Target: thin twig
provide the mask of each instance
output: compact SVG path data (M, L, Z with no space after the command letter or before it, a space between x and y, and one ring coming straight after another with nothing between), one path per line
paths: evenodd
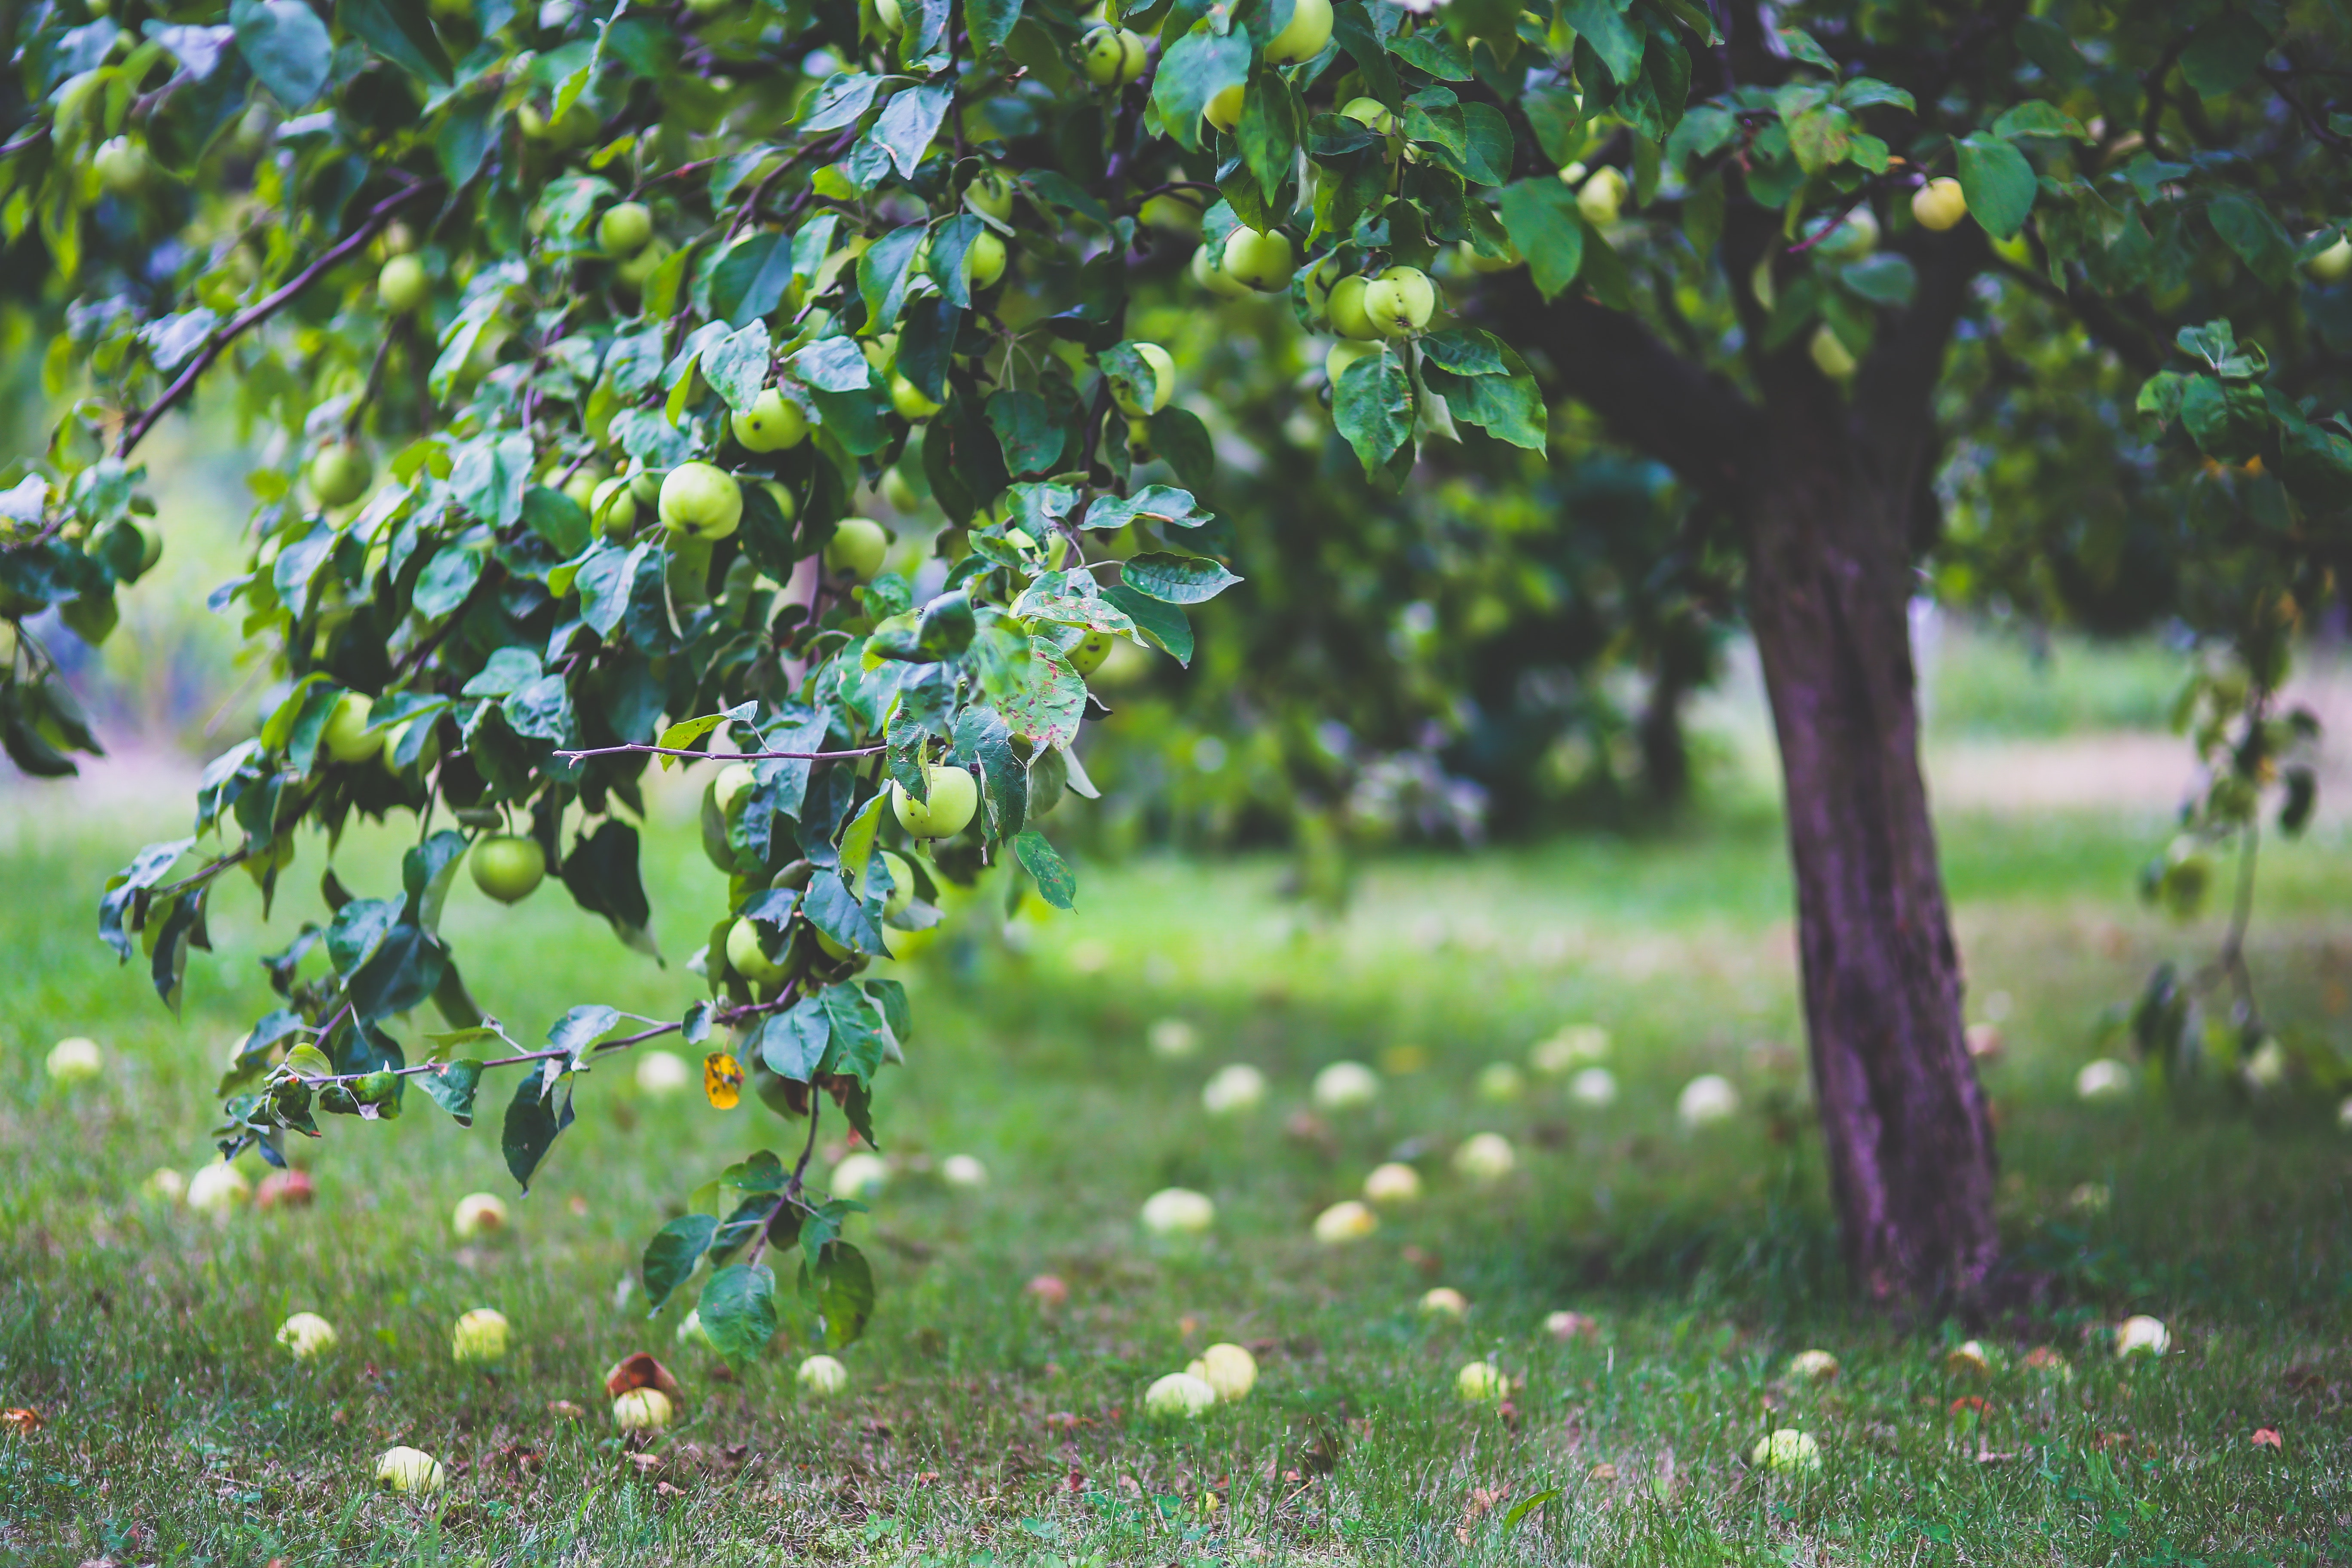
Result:
M745 1018L771 1014L790 1005L797 997L794 989L789 988L775 1000L717 1011L710 1016L714 1024L730 1026ZM650 1039L683 1030L682 1020L592 1046L587 1054L599 1056L625 1049ZM478 1065L481 1069L533 1063L574 1056L576 1051L567 1047L543 1049L481 1061ZM438 1075L454 1063L433 1061L386 1070L395 1077L418 1076L428 1073ZM299 1081L311 1087L350 1083L373 1075L366 1072L299 1078ZM320 1033L322 1038L334 1028L349 1007L349 1003Z
M236 338L292 303L320 277L372 240L401 208L437 186L437 182L426 181L378 203L352 234L318 258L289 282L234 319L214 337L157 399L129 420L117 449L117 458L126 458L163 416L187 396L203 373L209 369Z
M681 758L690 760L752 761L768 759L824 761L850 759L882 753L887 750L887 744L832 752L764 751L733 753L718 753L639 743L572 751L558 751L552 754L568 762L603 755L638 753Z

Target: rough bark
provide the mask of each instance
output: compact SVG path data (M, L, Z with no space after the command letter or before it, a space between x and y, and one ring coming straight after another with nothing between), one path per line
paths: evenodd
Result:
M1907 626L1917 507L1935 447L1930 395L1979 252L1971 241L1922 243L1918 302L1890 324L1848 394L1822 378L1799 346L1750 359L1754 400L1682 359L1634 321L1575 298L1543 305L1524 282L1492 297L1490 312L1520 324L1555 388L1591 405L1624 441L1664 462L1737 520L1747 542L1749 619L1763 664L1781 754L1813 1077L1846 1262L1857 1289L1888 1306L1938 1305L1976 1296L1997 1261L1993 1144L1984 1100L1964 1045L1959 973L1917 751L1917 713ZM1731 256L1730 275L1745 278L1748 263Z

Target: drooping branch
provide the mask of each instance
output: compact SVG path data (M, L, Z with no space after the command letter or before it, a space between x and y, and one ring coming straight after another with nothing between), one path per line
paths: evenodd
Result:
M125 458L164 414L186 398L201 377L236 338L289 306L320 277L373 239L404 206L437 187L438 183L425 180L376 204L352 234L328 250L289 281L235 318L211 338L192 361L152 403L128 420L115 455Z
M772 759L814 761L847 760L883 753L888 749L886 744L828 752L785 751L761 751L735 753L719 753L640 743L630 743L607 747L556 752L552 754L568 762L605 755L637 753L679 758L694 761L753 761Z

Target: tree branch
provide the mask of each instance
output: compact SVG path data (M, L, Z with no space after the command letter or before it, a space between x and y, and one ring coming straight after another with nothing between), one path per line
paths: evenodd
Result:
M292 303L320 277L372 240L400 209L438 185L436 181L422 182L375 205L353 233L327 251L291 280L234 319L215 335L154 402L129 420L117 449L116 457L125 458L162 416L188 395L204 372L210 368L236 338Z
M1761 429L1756 410L1738 393L1665 345L1640 321L1572 294L1546 304L1523 268L1492 279L1465 312L1492 326L1508 322L1507 336L1536 350L1549 364L1551 388L1587 405L1627 444L1665 464L1694 487L1718 499L1731 499L1743 484L1751 443Z
M819 761L845 760L879 754L888 750L886 744L831 752L762 751L735 753L719 753L640 743L630 743L614 746L572 751L557 751L553 754L567 761L613 754L642 753L693 760L750 761L773 759Z

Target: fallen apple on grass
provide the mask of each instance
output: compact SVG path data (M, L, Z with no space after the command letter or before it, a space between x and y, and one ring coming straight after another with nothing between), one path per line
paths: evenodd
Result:
M1507 1391L1507 1383L1499 1370L1490 1362L1481 1360L1465 1363L1456 1374L1456 1392L1465 1402L1475 1404L1492 1403L1500 1399Z
M250 1182L235 1165L223 1162L202 1167L187 1184L187 1201L192 1209L218 1217L225 1217L249 1195Z
M460 1363L491 1363L503 1360L509 1352L510 1327L508 1318L493 1308L476 1308L466 1312L457 1321L452 1331L452 1357Z
M1363 1202L1351 1199L1334 1204L1320 1213L1312 1224L1313 1235L1318 1241L1326 1245L1346 1245L1367 1237L1379 1229L1379 1219L1371 1208Z
M675 1405L664 1392L655 1386L627 1389L614 1400L612 1409L616 1426L624 1435L666 1429L675 1418Z
M1143 1405L1148 1415L1161 1420L1190 1420L1198 1418L1220 1403L1217 1391L1207 1380L1192 1373L1180 1372L1162 1376L1149 1386Z
M313 1359L336 1346L339 1337L337 1331L329 1321L318 1314L305 1311L294 1313L286 1319L276 1332L276 1342L286 1347L294 1360L304 1361Z
M62 1086L69 1087L94 1079L102 1073L104 1063L102 1050L93 1040L79 1036L59 1039L47 1055L45 1063L47 1074L52 1081Z
M1822 1349L1806 1349L1791 1358L1787 1370L1788 1376L1792 1379L1816 1383L1823 1383L1834 1380L1841 1371L1840 1362L1832 1353Z
M1141 1222L1147 1230L1157 1236L1197 1236L1209 1230L1215 1221L1215 1205L1204 1194L1186 1188L1170 1187L1153 1194L1141 1207Z
M1311 1085L1311 1099L1318 1109L1336 1111L1358 1110L1371 1104L1380 1095L1381 1086L1378 1075L1361 1063L1344 1060L1329 1064L1318 1072Z
M1207 1384L1221 1400L1231 1402L1244 1398L1253 1390L1260 1373L1255 1359L1246 1348L1232 1342L1213 1343L1186 1368L1186 1373Z
M1804 1473L1817 1472L1822 1467L1819 1445L1811 1436L1795 1428L1781 1428L1759 1440L1750 1451L1750 1463L1768 1471Z
M1246 1064L1231 1064L1218 1070L1203 1088L1202 1097L1202 1107L1210 1115L1232 1115L1255 1110L1263 1104L1266 1092L1266 1080L1259 1069Z
M1366 1200L1377 1205L1387 1205L1415 1202L1422 1196L1423 1184L1417 1172L1412 1165L1392 1162L1375 1167L1367 1176L1363 1190Z
M801 1388L819 1397L832 1397L845 1391L848 1383L847 1370L842 1363L830 1355L815 1354L805 1359L797 1371L796 1381Z
M455 1234L461 1242L490 1237L507 1230L509 1221L508 1206L498 1195L486 1193L474 1193L461 1198L454 1210L452 1222Z
M1739 1105L1738 1093L1729 1081L1719 1075L1706 1074L1690 1080L1679 1094L1676 1104L1677 1121L1687 1130L1695 1130L1726 1121L1737 1114Z
M649 1050L639 1058L634 1072L634 1080L640 1092L656 1099L668 1098L685 1089L692 1080L692 1076L685 1061L674 1053L661 1050Z
M378 1486L397 1493L428 1494L439 1491L445 1483L445 1469L432 1456L414 1447L399 1446L386 1450L377 1461L374 1477Z
M1468 1305L1466 1299L1457 1289L1440 1286L1424 1292L1418 1304L1419 1312L1425 1317L1445 1317L1459 1321L1465 1317Z
M1459 1173L1480 1184L1490 1184L1507 1177L1517 1166L1516 1153L1508 1141L1496 1132L1480 1132L1465 1141L1455 1152L1453 1163Z

